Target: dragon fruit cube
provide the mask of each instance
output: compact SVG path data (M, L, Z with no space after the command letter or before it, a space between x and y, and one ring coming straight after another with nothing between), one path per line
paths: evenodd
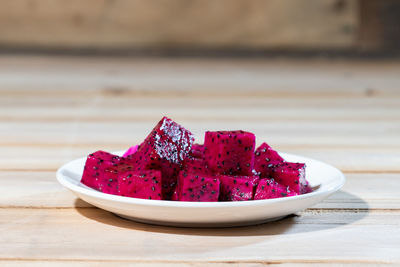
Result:
M254 197L254 200L267 199L277 198L284 197L293 196L297 195L297 193L290 190L289 188L279 184L272 179L261 179L258 184Z
M258 182L259 178L258 176L246 177L248 176L230 176L220 175L218 177L221 183L219 201L240 201L249 200L253 199L254 189Z
M176 184L177 176L181 168L182 163L189 155L194 138L192 133L167 117L163 117L159 123L154 128L144 141L138 148L137 152L132 156L132 161L136 163L136 170L153 169L161 170L163 178L163 186L166 199L169 199Z
M288 187L292 190L298 194L308 193L310 188L309 187L305 177L305 163L299 163L283 162L275 167L272 175L276 182L283 185Z
M189 173L195 173L210 174L210 172L207 167L204 160L203 159L195 158L187 158L189 159L185 160L183 167L183 170L187 171Z
M263 143L255 150L254 168L260 175L260 177L265 178L271 177L274 169L274 167L283 162L284 162L284 159L274 150L266 143Z
M178 184L175 191L173 195L173 200L185 201L206 202L214 202L218 201L219 196L220 182L218 178L207 175L199 174L188 173L185 171L181 171L178 176Z
M157 170L148 170L146 171L137 172L135 171L127 171L118 175L118 187L119 195L123 196L139 198L145 199L149 199L162 200L162 187L161 172Z
M91 188L104 192L113 192L116 187L115 179L116 177L115 173L115 168L119 166L123 161L121 157L102 151L96 151L88 156L85 164L81 182ZM112 168L114 171L110 171Z
M221 131L213 132L207 131L205 135L204 154L207 166L212 172L227 175L240 175L251 176L254 164L255 135L249 132L239 131Z
M197 144L193 144L191 150L191 156L195 158L203 159L204 157L204 145Z

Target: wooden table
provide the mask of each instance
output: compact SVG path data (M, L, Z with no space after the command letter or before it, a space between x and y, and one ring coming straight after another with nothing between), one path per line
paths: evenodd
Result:
M400 263L400 62L339 61L317 60L310 61L256 60L147 59L10 56L0 56L0 265L21 266L66 265L110 265L134 263L146 266L158 266L161 262L173 266L195 266L232 264L254 266L268 264L307 265ZM208 129L245 129L256 133L259 143L265 140L279 150L312 157L336 166L344 172L348 180L343 189L320 204L281 221L251 227L220 229L190 229L154 226L124 220L81 201L56 182L55 172L60 165L98 149L121 150L141 141L162 115L168 115L193 131L201 142L203 132Z

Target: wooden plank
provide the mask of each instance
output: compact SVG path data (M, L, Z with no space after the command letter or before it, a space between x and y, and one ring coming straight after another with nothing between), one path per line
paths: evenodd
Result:
M39 267L46 266L64 266L68 267L83 266L123 266L146 267L158 267L161 265L167 267L194 267L211 266L222 267L233 266L237 267L244 266L256 267L263 266L275 266L286 267L290 266L295 267L320 266L327 267L339 267L337 266L346 267L346 266L357 267L361 266L364 267L376 267L377 263L331 263L321 262L313 263L309 262L305 263L297 263L293 262L289 263L285 263L264 261L256 261L256 260L220 262L213 261L207 262L203 261L199 262L189 261L191 262L173 261L162 261L158 262L152 261L121 261L115 260L111 261L81 260L78 261L74 260L47 260L43 261L33 260L0 260L0 265L5 267L24 266L34 267L39 266ZM385 263L384 266L397 266L397 263Z
M400 98L388 100L387 106L379 105L360 107L352 106L350 101L348 105L340 107L330 106L321 109L322 103L314 104L307 101L302 101L303 106L286 102L279 106L268 106L269 102L251 105L252 99L241 99L249 104L244 106L218 97L219 101L224 101L225 105L219 106L218 101L213 101L215 105L201 105L200 99L196 100L187 99L184 105L185 99L168 103L151 100L136 99L128 103L122 101L118 107L102 103L112 102L111 99L103 98L84 106L84 104L65 107L24 107L16 105L12 108L2 106L1 110L0 121L19 122L27 122L31 121L40 122L69 122L73 121L94 122L128 122L157 120L164 114L184 120L211 121L225 121L230 122L234 119L253 122L262 121L301 121L318 120L324 122L336 121L351 122L355 123L359 121L373 122L382 120L391 122L400 120L400 109L394 102L400 102ZM134 105L141 100L142 104Z
M270 121L266 123L260 123L260 121L235 121L234 119L223 121L188 119L183 119L172 117L193 132L198 143L203 143L204 131L211 129L217 130L226 129L244 129L256 133L258 143L265 141L278 148L282 146L289 148L308 148L312 150L325 148L338 149L343 147L370 151L379 149L396 151L400 145L400 141L398 137L400 133L400 125L385 121L367 122L297 121ZM140 143L147 135L163 115L153 119L142 122L134 120L130 123L126 122L60 122L48 123L28 122L24 123L14 122L0 122L0 143L6 148L12 146L23 148L25 146L73 146L86 145L113 146L123 150L130 144ZM30 134L29 139L25 138L28 131Z
M89 94L91 90L100 89L108 95L121 94L129 95L132 89L134 97L145 94L154 96L164 90L164 95L169 95L171 90L183 95L189 95L222 94L237 95L241 96L252 94L255 90L255 96L262 95L267 97L273 95L292 97L309 98L314 96L325 97L335 97L340 96L357 97L361 96L368 97L399 95L399 63L394 61L376 61L372 63L364 61L339 61L335 62L322 60L310 61L271 60L267 61L253 60L228 60L160 59L146 60L142 59L98 58L77 57L73 58L59 57L24 57L0 56L0 86L2 95L11 93L15 96L17 89L24 98L40 93L48 92L62 96L68 95L73 97L78 91L81 96Z
M21 258L40 260L79 260L83 259L94 260L171 261L194 262L213 261L235 262L239 261L280 262L289 263L293 262L358 263L400 263L400 213L383 211L337 212L305 212L296 217L291 217L281 221L251 227L216 229L197 229L154 226L132 222L118 218L110 213L97 209L2 209L0 214L1 242L0 258L10 260ZM304 241L314 245L304 245Z
M77 199L74 195L64 188L57 182L53 171L46 172L24 171L19 172L11 171L0 171L0 181L1 185L0 192L0 208L22 207L29 208L59 208L92 207L87 203ZM347 181L343 189L326 200L321 203L311 208L313 209L330 210L334 209L341 210L353 209L360 210L373 210L377 209L390 210L400 210L400 198L398 194L400 190L398 182L399 174L346 174Z
M34 47L64 49L72 48L101 49L121 49L136 50L185 48L190 49L231 49L285 47L341 48L353 46L357 36L357 1L347 0L338 5L331 1L302 0L294 2L287 0L271 0L267 1L251 0L221 0L216 2L209 0L194 0L188 3L184 0L175 0L169 3L158 0L140 0L130 1L116 0L111 2L94 0L85 1L73 0L66 2L61 0L43 1L16 0L11 2L2 0L0 3L3 7L0 11L1 24L5 26L0 29L0 45L5 46L29 48Z

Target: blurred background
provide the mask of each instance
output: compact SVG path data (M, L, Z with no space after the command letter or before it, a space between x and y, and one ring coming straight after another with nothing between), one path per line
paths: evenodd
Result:
M203 132L208 129L244 129L256 133L259 143L266 140L277 149L319 158L345 170L400 170L399 140L400 130L400 1L389 0L152 0L0 0L0 168L14 170L24 169L55 170L63 163L98 149L121 150L141 141L163 115L169 116L194 132L199 143L203 142Z
M391 55L399 53L400 37L400 2L395 0L376 1L372 0L219 0L91 0L84 1L74 0L18 0L12 1L2 0L0 14L0 52L25 53L23 52L58 53L160 55L244 56L287 55L291 56L304 53L308 56L316 54L334 55L352 55L356 54L371 55Z

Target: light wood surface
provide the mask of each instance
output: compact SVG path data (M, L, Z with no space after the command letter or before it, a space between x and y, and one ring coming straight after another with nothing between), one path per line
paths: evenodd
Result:
M158 266L162 263L168 266L243 265L247 266L278 265L311 266L400 264L400 62L339 61L231 60L87 58L0 56L0 266L79 266L86 265L113 266L117 265ZM312 157L341 168L348 180L343 189L320 204L281 221L251 227L220 229L192 229L152 226L124 220L81 201L56 182L55 172L59 165L98 149L121 150L141 141L162 115L167 115L193 130L200 143L205 129L245 129L256 133L259 143L265 140L279 150Z

